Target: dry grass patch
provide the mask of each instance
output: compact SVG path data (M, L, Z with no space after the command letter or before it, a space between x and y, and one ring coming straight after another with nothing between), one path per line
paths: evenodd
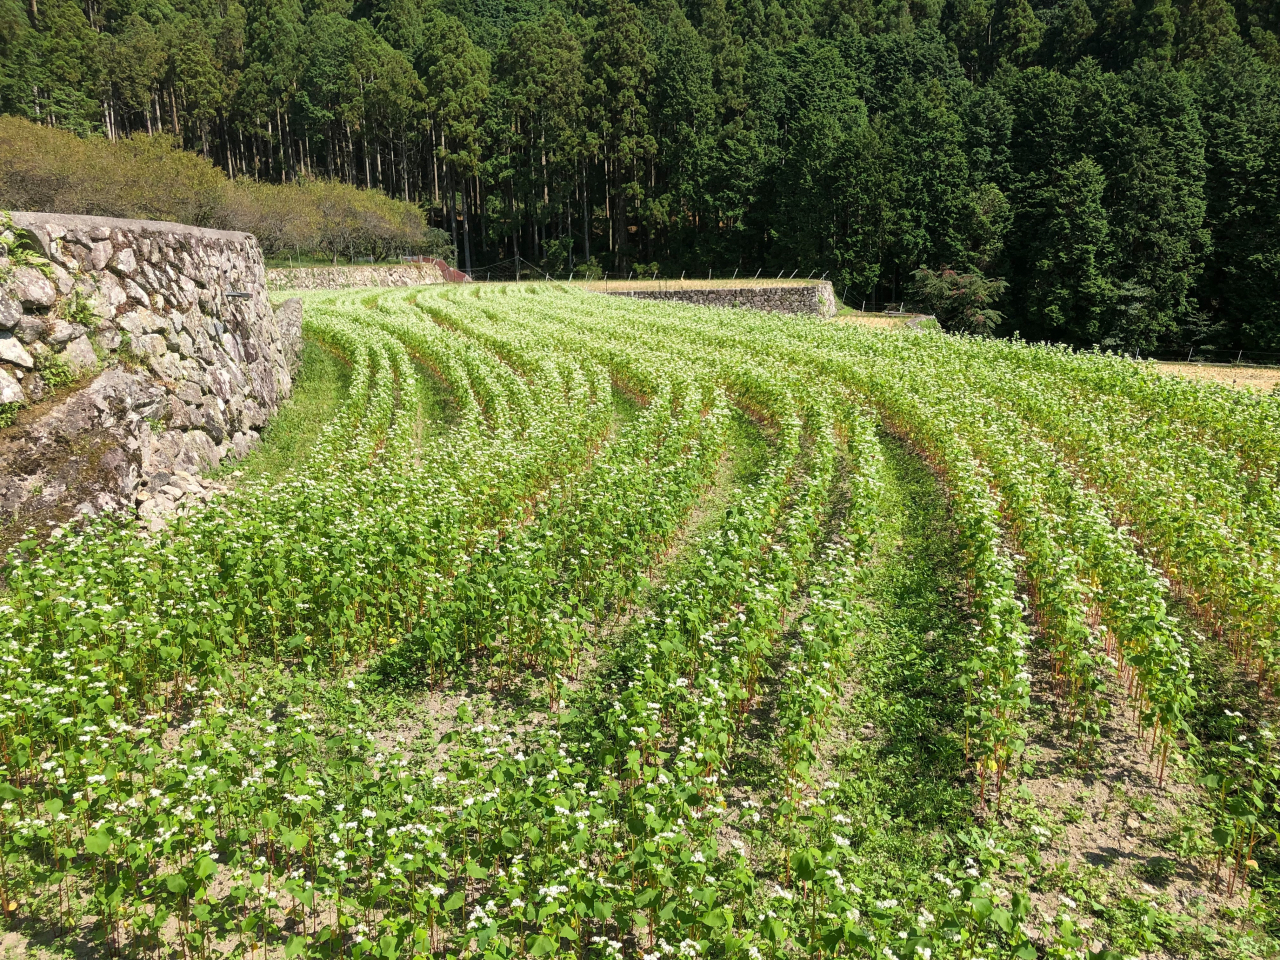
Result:
M1270 392L1280 383L1280 367L1237 366L1178 362L1160 362L1158 366L1162 372L1194 379L1210 381L1225 384L1237 389Z

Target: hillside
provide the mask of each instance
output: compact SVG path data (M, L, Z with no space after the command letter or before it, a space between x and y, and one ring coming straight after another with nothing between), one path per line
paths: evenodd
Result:
M4 559L0 840L6 944L141 957L236 953L291 957L872 957L893 960L1272 956L1279 869L1272 731L1277 718L1277 399L1160 374L1151 363L1022 343L610 297L571 285L459 285L304 293L304 358L293 403L274 419L226 492L146 535L126 513L109 513L44 545L26 541Z
M519 259L550 276L622 276L657 265L661 275L825 275L845 303L931 300L946 327L1149 354L1198 347L1280 354L1280 192L1280 7L1268 0L970 0L910 4L892 0L385 0L203 4L3 0L0 4L0 112L151 156L159 141L198 155L273 213L251 229L267 247L292 206L267 187L281 183L357 185L421 208L457 251L457 267L478 274ZM984 302L950 316L938 310L952 300L916 277L920 267L948 277ZM0 169L57 157L64 151L26 149L0 156ZM376 256L382 241L356 251L339 239L323 245L334 255ZM78 209L63 212L172 217L171 213ZM140 169L128 182L152 182Z

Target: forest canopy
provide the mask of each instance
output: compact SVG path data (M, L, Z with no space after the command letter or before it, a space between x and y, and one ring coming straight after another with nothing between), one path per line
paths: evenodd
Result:
M518 256L560 274L588 263L615 272L656 261L664 274L794 269L827 275L849 302L908 298L921 267L984 291L982 327L1003 334L1141 350L1206 347L1280 350L1280 2L1264 0L356 0L0 0L0 110L50 127L155 151L131 135L161 135L201 157L236 186L240 215L272 221L269 184L338 182L375 190L417 207L456 244L460 265L471 269ZM198 189L174 182L175 204L197 203Z

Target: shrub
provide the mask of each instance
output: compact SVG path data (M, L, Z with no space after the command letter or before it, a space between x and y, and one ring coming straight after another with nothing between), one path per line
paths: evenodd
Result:
M986 277L979 271L960 273L947 267L936 272L922 265L913 275L913 291L916 297L933 311L941 324L947 331L987 335L993 333L1004 316L993 307L1008 285L1003 279Z
M8 116L0 118L0 208L170 221L254 233L267 257L293 250L297 254L322 252L334 259L368 257L382 259L399 254L423 254L453 260L453 250L442 230L428 228L419 206L338 181L312 180L283 185L258 182L245 178L230 180L206 158L180 149L170 137L140 135L114 142L80 136Z
M43 352L35 357L35 367L48 387L55 389L73 384L79 379L75 371L60 354L49 352Z

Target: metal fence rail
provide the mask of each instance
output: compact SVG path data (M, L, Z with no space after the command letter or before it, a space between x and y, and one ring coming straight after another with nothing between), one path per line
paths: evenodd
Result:
M1135 358L1172 362L1195 363L1236 366L1280 366L1280 352L1208 347L1191 347L1184 350L1135 351Z

